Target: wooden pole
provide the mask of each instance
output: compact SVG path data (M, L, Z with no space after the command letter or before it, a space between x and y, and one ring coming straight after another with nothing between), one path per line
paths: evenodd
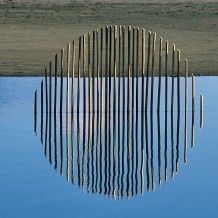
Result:
M41 80L41 114L43 114L43 105L44 107L43 102L44 104L43 99L43 80Z
M195 146L194 145L194 129L195 113L195 78L193 73L192 75L192 127L191 142L191 147Z
M130 55L131 45L130 47L131 43L130 35L131 33L131 26L128 26L128 82L127 86L128 84L127 89L128 93L127 100L127 111L129 114L130 110L130 78L131 74L130 63Z
M99 104L100 100L99 102L100 92L99 80L100 76L100 65L99 61L100 63L99 58L99 37L100 39L99 29L97 29L96 36L96 41L97 49L96 54L97 52L96 56L98 57L96 57L97 61L96 59L97 73L97 112L98 114L100 110L99 108Z
M67 48L67 80L66 95L66 113L69 113L69 82L70 66L70 45L71 47L70 43L68 43Z
M91 113L92 106L92 102L91 95L92 97L91 92L91 62L90 64L91 56L91 47L90 36L90 32L88 32L88 69L89 85L89 113Z
M61 49L61 71L60 86L60 113L62 113L63 107L63 68L64 62L63 64L64 60L64 49Z
M95 49L96 37L96 33L97 32L93 31L93 41L92 56L92 98L93 106L92 104L93 108L93 114L95 111L95 51L96 47Z
M188 62L186 58L185 60L185 109L184 107L185 113L185 118L184 133L184 163L188 162L187 161L187 106L188 90L188 86L187 82L188 76Z
M55 85L54 89L55 87L54 94L54 114L56 114L57 99L57 53L55 56Z
M102 120L103 104L103 28L101 28L101 33L100 48L100 73L101 81L100 96L100 104L101 110L100 108L101 116L101 123L102 125Z
M78 88L77 93L77 118L80 110L80 79L81 63L81 45L82 39L80 35L79 40L79 48L78 63L78 83L77 90Z
M45 67L45 93L46 97L45 95L46 101L46 113L48 113L48 83L47 74L47 70Z
M111 110L111 97L112 99L111 90L111 78L112 74L111 76L112 72L112 26L109 26L109 113ZM109 120L109 125L110 123L110 118Z
M83 38L83 112L86 113L86 36L84 33Z
M117 56L116 53L117 47L116 43L117 45L117 25L115 25L114 28L114 64L113 62L114 67L113 72L114 70L114 94L113 101L114 99L113 106L113 111L115 114L116 108L116 79L117 63L117 59L116 61ZM115 119L114 122L116 121Z
M151 48L150 50L151 44L150 46L151 42L151 33L149 30L148 35L148 43L147 58L147 68L146 83L146 91L145 106L145 111L147 111L148 107L148 101L149 85L149 76L150 60L150 52Z
M162 74L161 76L162 72L162 39L160 36L159 43L159 73L158 88L158 96L157 109L158 113L160 111L160 107L161 93L161 78Z
M155 54L155 49L156 37L156 33L153 33L153 37L152 48L152 59L151 74L152 74L151 77L152 75L151 82L151 97L150 101L151 99L150 106L150 111L152 114L153 110L153 104L154 88L154 70Z
M168 111L168 56L169 50L168 52L169 45L168 41L166 41L165 54L165 111Z
M146 29L142 28L142 100L141 100L142 102L141 107L142 105L141 110L141 112L144 112L145 108L144 109L145 102L144 95L145 89L144 91L145 81L145 30ZM144 113L142 113L142 122L144 123ZM142 125L144 126L144 124ZM144 135L144 132L143 133Z
M49 113L52 113L52 62L50 62L49 69L50 76L49 79Z
M37 114L37 90L35 90L34 97L34 114Z
M74 84L75 68L75 44L73 40L72 42L72 79L71 84L72 82L71 87L71 113L75 112L74 111Z
M135 97L135 84L134 80L135 74L135 28L133 25L132 30L132 112L134 112L135 108L134 109ZM134 124L134 113L132 113L132 121ZM133 126L134 128L134 125Z
M139 69L139 28L136 28L136 117L137 115L136 120L137 123L138 121L138 101L139 95L138 90L139 92L138 87L139 79L138 81Z
M126 96L125 95L125 91L126 87L125 82L126 75L125 74L125 26L123 26L122 29L122 38L123 36L122 41L122 63L123 79L123 124L124 122L125 117L124 119L125 106L125 100Z
M181 51L177 50L177 109L179 113L180 111L180 52Z
M122 27L120 24L119 29L119 36L118 34L119 42L118 48L119 50L119 58L118 56L119 62L118 60L119 64L118 69L119 69L118 78L118 112L119 119L118 121L120 125L120 117L121 105L121 101L120 103L121 99L121 56L122 58L121 53L122 55L121 51L122 52L121 48L122 44L121 45L122 41Z
M173 45L172 50L172 82L171 97L171 112L173 112L174 108L174 78L175 74L174 76L175 70L175 46L173 43L172 47Z

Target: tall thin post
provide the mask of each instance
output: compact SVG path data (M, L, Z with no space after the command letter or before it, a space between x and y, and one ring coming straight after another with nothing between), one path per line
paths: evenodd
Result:
M186 58L185 61L185 110L184 108L185 112L185 118L184 133L184 163L188 162L187 161L187 155L186 157L187 149L187 106L188 90L188 86L187 82L188 76L188 62Z
M81 63L81 43L82 39L80 35L79 40L79 48L78 63L78 76L77 80L78 78L78 82L77 89L78 89L77 92L77 118L80 110L80 79Z
M165 54L165 111L168 111L168 53L169 53L168 49L169 45L168 41L166 41Z
M156 33L153 33L153 37L152 48L152 59L151 74L152 74L151 77L152 75L151 82L151 97L150 101L151 99L150 106L150 111L152 114L153 110L153 104L154 88L154 69L155 53L155 49L156 37Z
M55 56L55 85L54 90L55 88L54 93L54 114L56 114L57 99L57 53Z
M60 86L60 113L62 113L63 107L63 72L64 58L64 49L61 49L61 71Z
M147 70L146 81L146 91L145 106L145 111L147 111L148 107L148 101L149 85L149 77L150 61L150 52L151 48L150 50L151 44L151 33L149 30L148 35L148 42L147 57L147 67L146 72Z
M93 41L92 56L92 98L93 106L92 104L93 108L93 114L95 111L95 51L96 47L95 49L96 36L96 32L94 30L93 33Z
M70 97L69 92L69 82L70 66L70 43L68 43L67 50L67 80L66 95L66 113L69 113L69 95Z
M50 62L49 69L50 76L49 77L49 113L52 113L52 62Z
M180 52L181 51L177 50L177 109L179 113L180 111Z
M71 89L71 113L75 112L74 111L74 84L75 68L75 44L73 40L72 42L72 74Z
M127 86L128 84L127 89L128 93L127 100L127 111L129 114L130 110L130 78L131 74L129 73L131 73L130 64L130 55L131 45L130 47L131 43L130 35L131 33L131 28L132 27L128 26L128 82Z
M43 105L44 107L43 102L44 104L43 99L43 80L41 80L41 114L43 114Z
M145 84L145 30L146 29L142 28L142 56L141 54L142 60L142 67L141 65L142 69L142 100L141 100L142 102L141 107L142 105L141 109L142 115L142 122L144 123L144 113L143 113L145 109L144 106L144 100L145 102L144 95L145 97L144 93L145 95L144 91L145 92L144 88ZM142 125L144 126L144 124ZM144 135L144 132L143 133Z
M134 112L135 108L134 110L135 96L135 83L134 79L135 75L135 28L133 25L132 30L132 112ZM132 113L132 121L134 124L134 113ZM134 125L133 126L134 128Z
M160 36L159 43L159 73L158 88L158 96L157 109L158 113L160 111L160 107L161 93L161 78L162 74L161 76L162 72L162 39Z
M171 86L172 84L171 93L171 112L173 112L174 104L174 78L175 74L174 76L175 70L175 46L173 43L172 47L173 45L172 50L172 82Z
M114 94L113 101L114 99L113 106L113 112L117 111L116 110L116 76L117 66L117 62L116 57L117 59L116 51L117 47L116 49L117 45L116 46L117 42L117 27L115 24L114 29L114 64L113 62L114 68L113 67L114 75Z
M36 116L37 112L37 90L35 90L34 97L34 113Z
M195 146L194 145L194 129L195 113L195 78L193 73L192 75L192 126L191 141L191 147Z
M48 83L47 74L47 70L45 67L45 93L46 97L45 95L46 101L46 113L48 113Z
M83 112L86 113L86 35L83 35Z
M139 99L138 87L139 79L138 81L139 67L139 28L136 28L136 117L137 115L136 120L138 123L138 97Z

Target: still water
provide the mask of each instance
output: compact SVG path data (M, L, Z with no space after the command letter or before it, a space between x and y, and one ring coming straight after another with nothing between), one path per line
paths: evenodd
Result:
M1 217L102 217L217 217L218 193L218 173L216 168L218 151L216 138L218 127L217 108L218 110L217 87L218 77L201 77L196 80L196 107L193 126L190 103L188 107L187 142L187 149L184 149L184 110L182 109L179 118L179 137L178 133L178 112L173 113L173 122L170 112L166 113L168 117L166 125L166 114L163 110L159 114L148 112L147 121L142 128L142 113L131 113L128 121L128 113L124 112L119 116L117 112L114 120L113 115L107 117L107 123L105 125L104 112L101 126L97 115L90 117L88 113L74 113L72 117L65 114L61 116L52 114L50 124L50 115L38 113L35 121L33 113L33 95L35 88L39 89L41 78L0 78L0 168L0 211ZM203 128L200 129L199 110L199 93L204 94L204 105ZM191 148L193 132L192 131L194 126L194 147ZM141 131L147 127L148 131ZM188 161L184 165L184 160Z

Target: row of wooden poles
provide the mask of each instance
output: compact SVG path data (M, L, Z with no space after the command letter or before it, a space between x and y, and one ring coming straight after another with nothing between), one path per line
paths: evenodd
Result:
M156 55L156 33L148 32L147 45L147 52L146 49L146 39L145 30L141 28L141 35L139 28L120 26L109 26L93 32L91 38L91 33L79 37L78 53L76 50L76 44L74 41L67 46L66 65L66 71L64 67L65 58L64 49L61 50L60 61L57 54L55 54L54 69L51 61L49 65L49 71L45 68L45 97L46 113L58 112L58 102L57 98L58 92L58 76L60 76L59 82L60 86L59 95L60 95L59 108L60 113L65 112L67 113L76 111L74 105L77 101L77 112L81 110L80 106L82 95L81 84L80 80L83 79L83 112L103 112L105 107L105 112L110 111L146 111L154 109L154 78L157 74L158 80L157 111L160 111L161 99L161 94L162 75L165 79L165 91L164 95L165 101L165 111L169 110L168 105L169 94L171 97L171 103L170 110L174 111L174 105L175 91L177 94L177 111L181 110L180 103L180 78L183 74L185 78L185 110L187 110L188 84L188 63L187 59L184 60L185 68L183 73L181 70L182 66L181 62L180 51L176 49L173 43L171 50L171 66L169 66L169 41L163 42L162 38L159 39L159 46L158 55ZM192 75L192 111L194 111L195 86L194 75ZM74 100L75 85L74 77L77 77L77 99ZM142 80L141 91L138 87L138 80L140 76ZM88 79L88 97L86 90L86 76ZM66 88L64 85L63 79L66 74ZM52 89L53 76L54 78L54 95ZM168 82L170 76L172 81L170 88ZM66 103L66 111L63 111L64 101ZM157 60L159 67L154 67ZM149 93L150 95L150 108L148 108L149 104ZM139 92L141 92L141 99L139 99ZM88 108L84 103L88 101ZM40 88L43 89L43 80ZM174 87L177 82L177 91ZM66 89L66 96L64 94L64 88ZM127 78L127 90L125 88ZM70 76L71 78L71 90L70 87ZM77 71L74 69L77 64ZM118 79L118 86L115 84ZM105 78L105 82L103 84L103 78ZM97 101L94 100L97 95ZM123 96L121 96L121 88L122 92ZM127 92L127 100L125 97ZM171 92L168 91L171 87ZM66 102L63 98L66 97ZM141 100L141 105L138 104Z
M78 120L78 114L67 114L66 120L63 120L63 114L54 114L52 124L50 124L49 113L41 113L40 131L41 143L44 144L44 153L50 163L54 165L54 168L59 170L61 175L65 172L67 181L73 184L77 182L78 186L88 190L88 192L104 194L113 197L123 198L125 196L130 197L144 192L144 183L146 183L147 191L151 190L155 191L155 183L161 184L163 181L168 182L168 171L170 171L172 180L179 169L179 161L181 154L180 138L186 138L187 131L181 131L181 125L184 117L178 112L174 123L174 113L171 113L170 128L166 128L167 123L166 119L161 120L161 113L158 112L155 118L152 111L149 115L145 112L145 120L143 120L142 112L138 120L134 121L134 119L123 121L121 125L114 123L114 119L110 116L112 126L102 128L100 121L99 114L91 120L87 113L82 113ZM191 127L192 142L194 145L194 119L190 120L192 128ZM187 149L184 144L184 161L187 162ZM157 168L157 178L155 178L155 164ZM155 141L157 141L157 151L155 151ZM66 169L64 171L64 165L66 165ZM160 124L164 122L163 126Z

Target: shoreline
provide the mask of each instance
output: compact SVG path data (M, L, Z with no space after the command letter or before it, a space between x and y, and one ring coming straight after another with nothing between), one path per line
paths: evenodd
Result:
M0 14L0 26L1 30L0 39L0 76L42 76L45 68L57 52L69 42L81 35L97 28L115 24L126 25L131 25L146 28L146 31L150 30L155 32L176 45L189 60L190 72L196 75L218 75L218 3L194 3L190 2L184 3L127 3L74 3L58 5L56 4L39 4L33 3L26 4L22 3L1 3Z

